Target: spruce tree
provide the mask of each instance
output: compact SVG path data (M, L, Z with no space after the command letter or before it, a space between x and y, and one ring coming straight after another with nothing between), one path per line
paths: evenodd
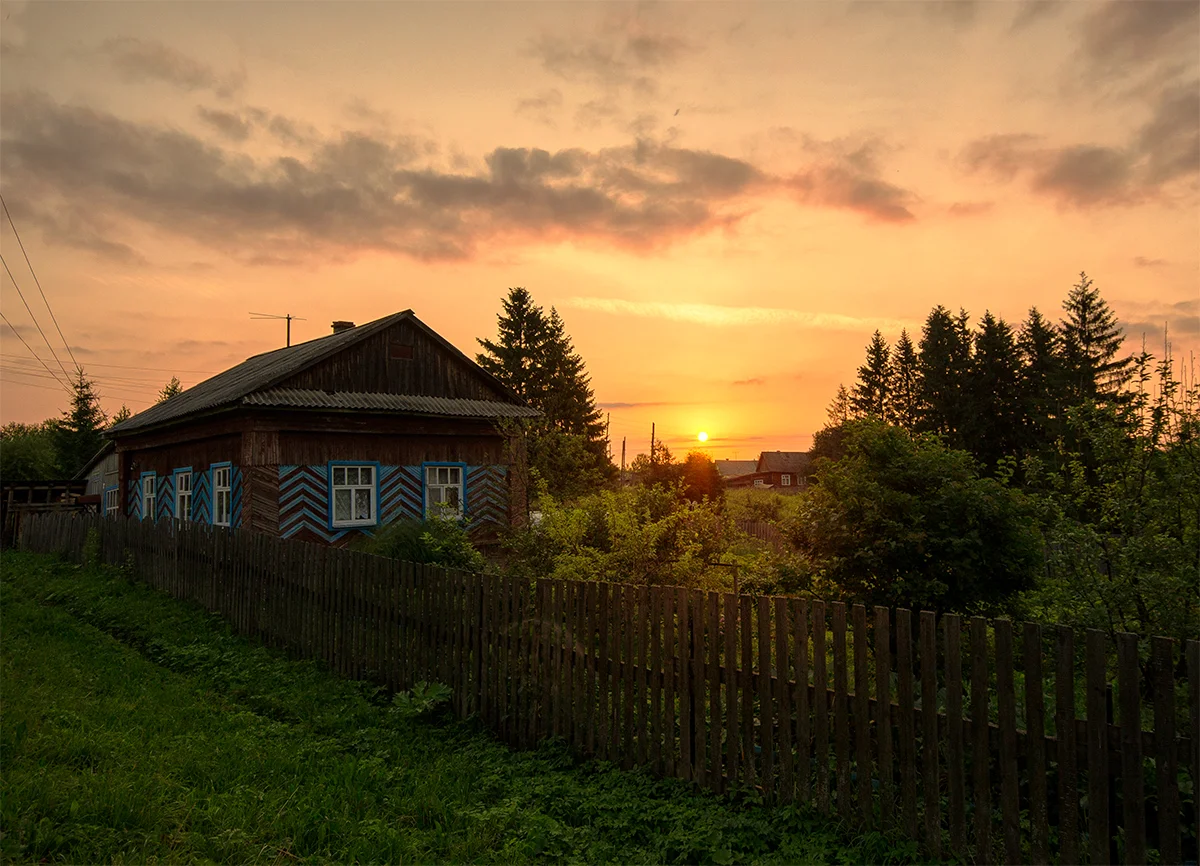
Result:
M1129 375L1130 357L1117 358L1124 338L1115 316L1085 273L1081 272L1079 283L1073 286L1062 306L1067 316L1061 321L1059 329L1062 341L1062 355L1068 405L1076 405L1090 400L1107 401L1116 397Z
M548 323L542 309L535 304L529 292L523 287L510 288L508 297L502 301L503 312L498 316L498 337L496 342L481 338L477 339L484 351L476 356L477 363L516 393L536 406L546 387L544 357Z
M594 394L582 358L575 350L565 328L565 324L553 306L546 327L547 338L543 350L543 362L547 386L539 407L545 412L548 420L568 434L585 436L589 441L598 442L603 440L604 428L600 411L595 404Z
M1036 307L1032 307L1021 329L1017 345L1022 359L1021 392L1025 425L1022 431L1020 451L1024 453L1040 451L1054 442L1061 419L1063 376L1059 336L1053 325L1045 319Z
M891 381L889 386L891 409L891 422L897 426L910 431L915 431L918 427L920 403L918 368L918 359L914 345L906 330L902 330L899 338L892 348L891 363Z
M160 391L156 402L161 403L179 394L184 390L178 377L172 376L168 383L167 382Z
M101 432L108 422L99 402L99 396L92 381L86 376L80 367L72 384L71 404L55 427L55 448L59 470L68 478L73 477L96 453L103 444Z
M110 427L120 423L132 417L133 412L124 404L122 404L119 410L112 417L109 422Z
M989 469L994 469L1002 457L1015 455L1019 447L1021 430L1025 427L1021 391L1021 362L1013 329L1003 320L986 311L974 338L974 348L966 397L971 412L965 419L965 440L969 450Z
M841 425L852 418L851 400L849 392L843 384L839 384L838 389L833 400L827 409L827 414L830 425Z
M945 308L939 305L930 312L923 328L918 366L920 414L919 430L942 434L952 447L961 447L963 424L968 412L964 399L970 370L971 342L965 310L955 317Z
M890 420L890 403L889 396L891 373L891 367L889 347L877 329L867 348L866 363L858 369L858 380L851 393L851 407L858 416L871 417L886 421Z

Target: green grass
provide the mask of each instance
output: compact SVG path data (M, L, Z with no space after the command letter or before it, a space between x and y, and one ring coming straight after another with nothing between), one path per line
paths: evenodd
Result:
M470 721L402 717L378 688L337 678L314 662L297 661L232 635L219 619L131 582L116 570L83 568L45 557L6 552L0 564L0 767L0 856L7 861L104 862L204 861L281 863L298 861L447 862L904 862L916 856L915 847L875 834L853 837L809 812L698 793L685 784L592 762L578 763L555 743L527 753L511 752Z

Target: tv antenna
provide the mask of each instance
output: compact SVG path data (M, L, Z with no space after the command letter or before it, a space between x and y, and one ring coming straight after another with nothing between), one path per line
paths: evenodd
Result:
M286 345L290 348L290 330L292 321L306 321L306 319L301 317L295 317L289 313L284 315L266 314L250 312L251 319L261 319L286 320L286 335L287 341Z

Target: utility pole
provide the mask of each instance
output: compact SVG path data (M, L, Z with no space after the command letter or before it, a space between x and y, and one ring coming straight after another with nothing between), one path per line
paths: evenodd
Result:
M621 470L624 474L626 467L626 437L623 437L622 443L621 460Z
M607 455L610 462L612 458L612 452L610 436L611 411L606 414L606 429L605 436Z
M250 312L251 319L263 319L286 320L286 346L290 348L290 325L293 320L300 321L304 321L307 319L293 316L289 313L285 315L266 314Z
M650 463L653 467L655 463L655 423L652 421L652 431L650 447Z

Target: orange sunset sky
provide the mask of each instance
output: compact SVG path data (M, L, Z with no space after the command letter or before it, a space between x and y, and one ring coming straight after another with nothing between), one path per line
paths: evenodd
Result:
M1159 348L1165 323L1181 358L1200 346L1200 2L972 2L807 2L766 4L33 2L0 4L0 177L4 199L73 355L98 382L106 411L146 408L172 373L189 385L284 340L283 323L251 320L249 312L294 313L293 342L326 335L334 318L362 323L406 307L472 357L477 336L493 336L501 298L518 284L562 314L610 418L615 453L647 451L651 421L673 450L685 451L705 429L712 456L752 458L762 449L807 449L839 382L851 384L872 330L916 332L933 304L1020 321L1033 304L1057 321L1063 296L1086 269L1132 336ZM7 327L0 331L2 421L37 421L62 412L65 393ZM0 238L4 259L62 361L71 366L7 220ZM3 275L2 310L17 332L58 370L8 274Z

